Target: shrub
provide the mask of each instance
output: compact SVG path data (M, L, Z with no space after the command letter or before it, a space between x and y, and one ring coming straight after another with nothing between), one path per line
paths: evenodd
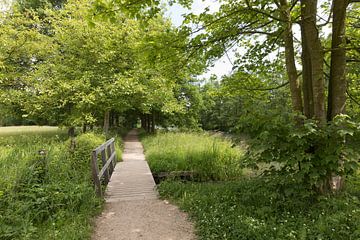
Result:
M291 115L280 115L271 119L268 124L262 126L262 132L255 137L250 142L250 147L247 153L247 160L248 166L257 167L259 163L267 163L271 167L265 173L277 176L278 183L282 185L293 183L292 187L286 191L289 192L297 190L292 188L295 186L309 190L309 193L316 189L334 174L344 176L354 173L358 167L359 152L358 147L351 144L351 139L354 134L358 134L360 128L358 124L349 120L346 115L337 116L329 125L320 126L313 120L303 120L304 123L297 126L293 120L295 116Z

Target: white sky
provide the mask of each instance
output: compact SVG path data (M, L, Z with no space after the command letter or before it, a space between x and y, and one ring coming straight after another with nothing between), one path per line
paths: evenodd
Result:
M0 0L0 12L2 12L8 10L9 7L12 0Z

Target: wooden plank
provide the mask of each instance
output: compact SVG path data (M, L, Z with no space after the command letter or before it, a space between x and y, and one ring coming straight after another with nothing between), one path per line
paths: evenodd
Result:
M110 139L103 144L98 147L95 149L94 150L97 154L104 150L105 148L113 142L114 142L114 140L116 139L112 138Z
M106 170L107 170L109 166L112 162L115 157L116 153L114 152L107 161L101 170L98 174L98 175L99 180L104 174L105 173L106 175Z
M102 167L103 165L101 172L104 168L103 174L101 175L100 175L99 179L101 179L102 175L104 176L105 185L107 185L110 179L108 168L107 160L106 155L105 149L101 151L101 155Z

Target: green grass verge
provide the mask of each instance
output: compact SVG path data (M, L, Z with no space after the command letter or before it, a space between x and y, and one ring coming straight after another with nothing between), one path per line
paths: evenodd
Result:
M193 171L197 176L199 181L214 180L222 180L235 179L242 175L242 171L240 165L243 152L240 148L232 146L232 143L219 137L211 136L205 133L160 133L160 134L143 137L142 140L145 150L145 154L153 173L177 171Z
M352 181L349 185L347 192L330 198L321 197L310 202L301 197L294 197L284 198L274 193L278 191L275 186L271 186L262 178L253 178L234 182L212 183L187 183L170 181L161 183L159 191L163 198L170 198L191 216L195 223L199 239L210 240L228 239L235 240L247 239L260 240L285 240L294 239L298 240L323 239L335 239L339 240L360 239L360 182L356 183Z
M90 159L91 150L106 141L102 135L90 133L80 135L76 139L76 150L70 150L70 140L66 140L66 136L47 132L38 135L31 131L27 134L0 137L0 239L74 239L89 239L91 232L91 218L101 211L102 201L96 198L91 178ZM38 154L39 149L46 149L47 155L45 162Z

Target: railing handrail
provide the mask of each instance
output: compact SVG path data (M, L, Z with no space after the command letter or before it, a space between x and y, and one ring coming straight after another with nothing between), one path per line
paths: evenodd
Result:
M116 140L114 139L116 138L112 138L108 140L104 143L99 146L93 150L94 153L94 150L97 154L99 153L109 145Z
M115 139L116 138L111 138L104 143L99 146L92 151L91 160L92 174L96 192L97 196L101 197L103 196L102 183L106 186L110 180L110 178L114 170L116 163ZM98 155L101 154L101 159L102 167L99 171Z

